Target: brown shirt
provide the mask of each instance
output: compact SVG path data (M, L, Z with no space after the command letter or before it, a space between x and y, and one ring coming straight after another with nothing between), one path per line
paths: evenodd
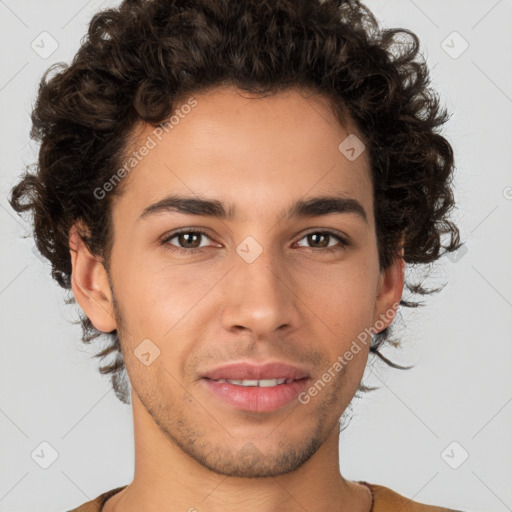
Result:
M461 512L456 510L418 503L403 496L386 487L379 485L361 481L357 483L364 484L371 489L373 501L371 512ZM101 494L96 498L68 512L100 512L105 502L112 496L127 486L122 486Z

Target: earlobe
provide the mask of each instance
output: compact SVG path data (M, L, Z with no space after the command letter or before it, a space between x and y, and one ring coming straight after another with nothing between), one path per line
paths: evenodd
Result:
M90 252L80 235L77 226L73 224L69 236L69 244L72 267L71 284L74 295L78 303L86 315L98 330L104 332L111 332L117 328L113 312L112 301L112 294L106 271L102 262Z

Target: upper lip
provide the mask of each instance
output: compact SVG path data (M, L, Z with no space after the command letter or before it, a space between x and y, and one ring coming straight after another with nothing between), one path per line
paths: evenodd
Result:
M232 363L221 366L211 370L202 375L202 377L214 380L226 379L235 380L244 380L283 379L290 379L297 380L309 377L308 371L285 363L277 362L273 362L264 364L260 364L244 362Z

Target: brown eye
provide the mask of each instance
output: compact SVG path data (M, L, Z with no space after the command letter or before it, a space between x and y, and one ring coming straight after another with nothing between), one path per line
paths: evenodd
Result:
M209 240L209 236L200 231L181 231L183 232L174 233L162 240L162 244L169 245L171 249L182 250L186 250L188 249L190 253L196 249L201 249L208 246L203 244L204 239ZM171 241L176 239L176 243L171 243Z
M316 247L321 247L321 248L325 247L329 245L328 243L330 235L321 233L315 233L307 235L308 244L309 243Z
M308 234L301 239L302 240L306 239L309 246L313 249L322 249L333 250L342 249L350 244L347 241L337 234L327 231L319 231L317 232L312 232ZM330 242L332 241L336 242L333 244Z
M202 235L194 232L188 233L180 233L177 237L179 243L181 247L186 248L195 248L199 247Z

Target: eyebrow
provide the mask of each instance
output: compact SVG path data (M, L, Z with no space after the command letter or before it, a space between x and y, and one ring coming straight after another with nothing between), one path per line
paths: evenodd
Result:
M146 207L140 215L137 220L141 220L160 213L173 212L224 219L233 219L236 215L236 208L230 203L226 208L221 201L213 199L206 199L174 194ZM306 218L334 214L356 214L368 225L368 219L365 209L358 200L340 194L336 196L321 196L295 202L287 209L280 214L287 219L298 217Z

